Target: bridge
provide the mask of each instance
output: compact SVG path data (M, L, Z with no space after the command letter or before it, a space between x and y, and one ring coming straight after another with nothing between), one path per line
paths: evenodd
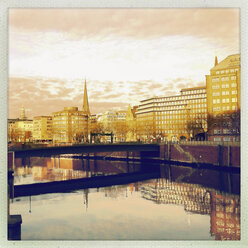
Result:
M155 168L153 172L149 171L144 171L129 173L123 173L115 175L101 176L91 177L87 178L73 179L61 181L57 181L40 183L29 184L23 185L15 185L14 188L12 197L19 197L37 195L51 193L58 193L69 192L75 190L85 189L90 188L95 188L106 187L114 185L121 185L146 180L158 178L160 177L160 172L158 168Z
M125 143L121 144L84 144L68 146L42 147L37 148L17 149L9 149L9 151L13 151L15 154L15 158L36 157L40 157L44 156L44 157L56 155L67 154L82 154L102 152L114 152L127 151L125 152L132 151L146 152L148 153L152 152L159 153L159 149L160 149L158 144L138 144L136 143L132 144L128 143Z

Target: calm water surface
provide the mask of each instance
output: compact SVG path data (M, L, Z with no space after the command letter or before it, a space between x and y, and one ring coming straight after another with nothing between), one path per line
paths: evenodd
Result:
M15 185L62 180L68 180L76 178L93 178L100 176L118 175L124 173L128 176L133 173L141 174L158 171L158 177L145 180L135 180L131 183L124 185L114 185L109 187L93 188L78 190L72 192L37 195L15 198L10 204L10 214L22 214L21 240L104 240L109 239L148 240L193 240L240 239L240 221L239 174L164 165L149 165L134 163L86 160L62 157L63 158L30 158L29 160L15 159Z

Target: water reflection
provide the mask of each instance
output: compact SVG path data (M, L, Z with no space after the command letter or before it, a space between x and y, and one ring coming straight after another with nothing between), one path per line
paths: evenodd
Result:
M186 212L204 215L210 215L210 231L211 235L215 235L216 240L240 240L240 199L238 195L232 195L224 194L220 192L195 185L183 183L176 183L163 179L156 179L142 185L140 190L142 197L158 204L164 204L183 205Z
M11 205L11 213L21 214L23 219L22 230L22 239L157 239L161 240L166 239L197 239L240 240L240 199L239 195L240 181L240 175L220 171L202 170L183 167L162 165L160 166L140 164L129 164L122 162L98 161L67 158L30 158L29 164L18 164L18 159L15 168L15 182L20 184L28 182L25 178L29 177L29 182L34 183L38 181L68 180L74 178L93 177L103 175L116 175L122 173L130 174L136 172L160 170L159 178L134 182L127 185L114 185L109 187L93 188L79 190L69 193L49 194L16 198Z
M15 163L14 174L15 174L14 183L15 185L22 184L40 182L57 181L91 177L100 176L114 175L122 173L130 173L140 171L141 167L140 164L134 163L129 164L125 162L115 162L100 160L101 161L94 160L76 159L68 157L59 156L50 158L44 157L35 157L19 158L15 159Z

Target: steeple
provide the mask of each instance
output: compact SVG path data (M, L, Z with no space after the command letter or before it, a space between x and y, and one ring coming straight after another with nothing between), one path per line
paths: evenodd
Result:
M215 57L215 66L219 65L218 64L218 59L216 55Z
M25 116L25 110L23 105L22 104L21 112L20 119L24 120L28 118Z
M85 81L84 93L83 106L83 111L88 115L90 115L89 105L88 102L87 89L86 82L86 78Z

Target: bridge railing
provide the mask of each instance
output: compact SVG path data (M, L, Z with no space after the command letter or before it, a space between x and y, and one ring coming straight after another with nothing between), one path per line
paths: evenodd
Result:
M233 142L221 141L215 142L217 141L180 141L178 142L165 142L165 144L172 143L170 144L176 143L184 145L208 145L219 146L217 145L226 146L240 146L240 142Z

